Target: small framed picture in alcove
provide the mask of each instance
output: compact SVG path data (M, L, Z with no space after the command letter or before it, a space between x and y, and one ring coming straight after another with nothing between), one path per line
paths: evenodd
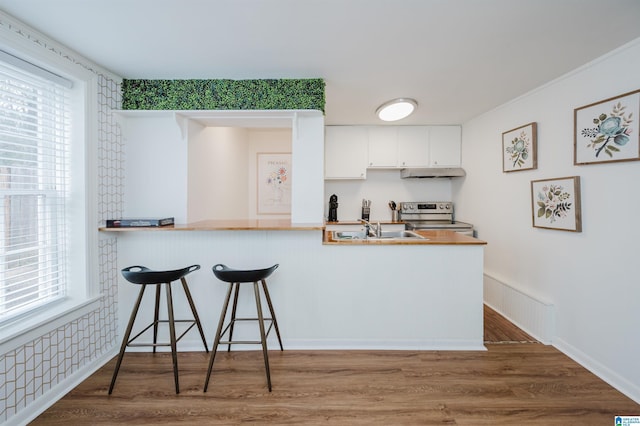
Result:
M581 212L580 189L580 176L537 180L531 181L531 191L533 227L552 229L576 232L581 232Z
M257 153L257 214L291 214L291 153Z
M537 168L537 122L533 122L505 132L502 135L503 172L510 172L535 169Z

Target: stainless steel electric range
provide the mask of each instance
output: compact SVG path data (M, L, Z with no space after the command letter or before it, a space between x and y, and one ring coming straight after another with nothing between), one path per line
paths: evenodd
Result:
M401 202L399 219L405 222L407 230L440 230L444 229L459 232L465 235L474 236L474 232L473 225L469 223L454 221L454 207L452 202L442 201L426 201L424 202Z

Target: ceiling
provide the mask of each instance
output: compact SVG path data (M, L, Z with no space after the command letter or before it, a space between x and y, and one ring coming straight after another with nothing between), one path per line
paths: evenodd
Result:
M373 114L378 105L394 97L413 97L420 105L415 114L396 124L461 124L568 72L640 36L640 0L202 0L0 0L0 9L124 78L160 79L219 78L242 79L267 78L323 78L326 83L326 124L381 124Z

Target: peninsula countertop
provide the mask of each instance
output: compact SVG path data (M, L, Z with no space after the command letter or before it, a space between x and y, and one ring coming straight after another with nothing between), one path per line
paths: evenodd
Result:
M313 231L322 231L322 243L328 245L484 245L488 243L481 240L448 230L427 230L413 231L424 237L424 239L393 240L378 240L374 239L364 240L337 240L333 238L332 231L326 230L325 224L303 224L293 223L288 219L234 219L230 220L207 220L184 224L153 227L99 227L100 232L137 232L198 231ZM341 222L341 226L352 222ZM326 225L333 225L333 223L327 223ZM398 222L394 224L403 224Z
M324 230L324 224L303 224L293 223L288 219L232 219L230 220L205 220L191 223L154 227L113 227L115 228L100 227L98 231L109 232L128 232L151 231L157 232L168 231L213 231L236 230L273 230L277 231L300 230Z

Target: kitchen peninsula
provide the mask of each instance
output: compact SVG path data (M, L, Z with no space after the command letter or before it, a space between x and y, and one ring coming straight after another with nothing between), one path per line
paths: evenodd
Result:
M208 221L158 228L100 228L103 234L117 235L118 244L118 267L144 265L153 269L172 269L196 263L202 266L201 270L189 276L190 285L208 338L211 340L224 297L225 286L216 280L210 269L217 262L237 268L257 268L279 263L281 268L270 278L270 290L286 349L401 349L434 350L483 350L483 325L482 274L484 242L448 231L420 231L424 239L407 243L360 243L331 241L321 225L300 226L285 220ZM121 331L135 297L136 289L121 278L119 297ZM201 350L196 337L188 334L181 345L183 349ZM255 308L247 296L240 299L239 311L252 315ZM239 339L254 337L255 327L247 326L237 331ZM176 300L176 312L187 312L186 301ZM150 315L149 303L143 306L142 315Z
M117 269L141 264L152 269L176 269L196 263L203 268L189 275L189 283L208 339L212 340L225 294L225 286L214 277L210 267L220 262L234 268L255 269L280 264L278 270L269 278L271 295L277 315L285 349L394 349L483 350L483 267L484 241L434 234L418 242L362 243L329 241L324 230L324 118L319 111L125 111L116 113L122 126L127 160L124 165L125 183L123 217L173 216L177 225L161 228L101 229L101 237L117 239ZM290 128L286 149L292 153L291 212L286 218L270 218L255 214L255 180L245 177L255 171L253 164L257 152L284 152L281 146L255 142L253 128ZM119 276L118 302L120 336L138 290ZM209 202L213 208L228 208L219 216L212 214L194 215L192 206ZM251 297L240 297L237 316L256 316ZM238 339L255 340L256 326L250 324L240 324L236 331ZM181 342L182 350L202 350L196 335L189 332ZM188 303L175 297L176 312L188 312ZM140 314L150 317L153 303L143 303ZM198 150L203 147L216 149L208 158ZM197 192L193 190L194 184L202 184Z

